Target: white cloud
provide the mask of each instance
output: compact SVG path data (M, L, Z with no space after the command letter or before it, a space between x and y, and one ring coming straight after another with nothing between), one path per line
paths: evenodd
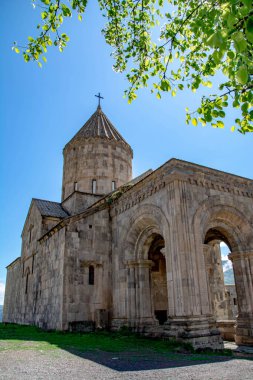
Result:
M223 265L223 272L225 272L231 269L232 267L233 269L232 262L230 260L226 260L228 261Z
M5 283L1 282L0 283L0 305L3 305L4 299L5 287Z
M227 245L223 242L221 242L220 245L221 250L221 254L222 260L228 260L228 255L230 252L230 251Z

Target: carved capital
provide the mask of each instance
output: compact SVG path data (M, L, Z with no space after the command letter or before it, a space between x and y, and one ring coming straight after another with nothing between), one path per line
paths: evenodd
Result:
M80 260L80 267L88 267L92 265L92 266L97 267L102 267L103 264L100 262L92 260Z
M253 250L249 250L245 251L237 251L231 252L228 256L228 257L231 261L235 261L250 257L253 257Z
M126 262L126 266L130 268L133 267L134 267L151 268L153 264L153 261L151 260L146 260L141 259L137 260L130 260Z

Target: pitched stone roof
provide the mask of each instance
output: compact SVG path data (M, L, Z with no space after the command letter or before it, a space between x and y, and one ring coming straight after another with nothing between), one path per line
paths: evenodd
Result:
M99 105L96 111L88 120L83 126L70 141L71 142L79 138L84 138L99 137L111 140L122 142L129 147L129 145L120 134L107 117L102 110Z
M33 202L34 201L42 216L48 216L60 218L65 218L69 216L69 215L63 208L60 203L46 200L37 199L33 198Z

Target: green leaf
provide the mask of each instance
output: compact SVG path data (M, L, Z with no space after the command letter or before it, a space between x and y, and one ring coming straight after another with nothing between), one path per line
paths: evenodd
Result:
M235 16L231 13L227 16L227 24L229 28L232 28L236 22L236 20Z
M78 20L81 21L82 21L82 16L79 12L78 16Z
M194 118L190 121L192 122L193 126L197 126L198 122L196 118Z
M246 27L246 36L248 40L252 43L253 43L253 17L250 17L247 22Z
M41 13L41 17L43 20L47 18L48 17L48 13L44 11L44 12Z
M61 4L62 11L64 16L67 17L71 17L71 12L69 8L64 4Z
M234 33L232 37L234 41L234 45L237 52L240 53L246 50L247 48L247 41L245 39L244 35L241 31L237 31L239 32Z
M210 81L206 81L208 82L203 82L203 85L209 88L212 88L212 82Z
M247 28L247 32L252 33L253 33L253 17L249 17L247 21L246 28Z
M221 111L218 112L219 117L220 117L224 118L225 116L225 112L221 110Z
M218 128L224 128L224 123L221 121L217 121L216 125L217 125Z
M16 47L15 46L14 50L18 55L20 52L20 50Z
M230 59L234 59L235 55L236 54L232 51L228 51L227 54L227 55Z
M161 85L160 86L162 91L169 91L171 87L170 88L170 84L168 80L164 79L161 81Z
M252 6L252 0L242 0L243 4L250 10Z
M25 62L29 62L30 58L28 54L23 53L23 55Z
M62 33L61 36L64 40L68 41L71 39L69 37L66 33Z
M161 96L160 91L159 93L158 91L156 95L157 99L161 99Z
M237 82L243 85L245 85L247 83L248 79L248 73L247 66L245 65L241 65L238 70L236 74L236 76Z
M241 109L243 112L247 112L247 111L249 107L249 103L248 102L244 102L246 103L242 104Z

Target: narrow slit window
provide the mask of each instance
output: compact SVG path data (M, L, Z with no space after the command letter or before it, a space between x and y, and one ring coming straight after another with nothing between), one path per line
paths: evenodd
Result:
M32 238L32 227L33 229L32 225L29 230L29 238L28 239L30 245Z
M74 191L77 191L78 189L78 183L76 182L74 182Z
M116 182L114 181L112 181L112 190L113 192L116 188Z
M94 285L94 266L89 266L89 285Z
M94 180L92 180L92 193L95 194L97 190L97 182L94 178Z
M29 275L29 271L26 275L25 291L25 294L29 293L28 292L28 287Z
M33 253L32 260L32 272L33 274L34 266L34 255Z

